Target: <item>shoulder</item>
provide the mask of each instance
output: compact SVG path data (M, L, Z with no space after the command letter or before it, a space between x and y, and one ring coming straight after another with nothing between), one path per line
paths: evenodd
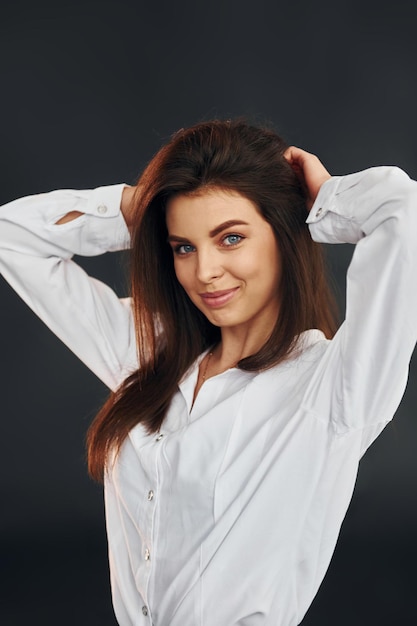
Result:
M259 372L253 380L253 384L272 389L277 386L279 380L279 386L293 387L295 391L298 387L302 388L308 381L316 370L332 342L326 338L323 332L317 329L310 329L300 334L295 343L293 350L287 359L269 369Z

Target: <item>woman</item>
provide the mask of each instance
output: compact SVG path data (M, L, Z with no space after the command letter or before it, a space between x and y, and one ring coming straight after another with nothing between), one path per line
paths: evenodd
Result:
M134 189L121 185L89 191L60 191L15 201L1 209L1 269L7 279L58 336L114 391L92 424L87 438L91 476L104 480L113 602L121 626L139 625L170 626L293 626L301 622L326 572L351 495L360 457L392 417L402 397L417 330L417 290L411 288L417 268L417 186L399 168L376 168L343 177L331 177L316 156L287 145L273 133L241 122L214 121L180 131L156 154ZM132 246L132 300L121 300L105 285L88 277L71 259L73 254L93 255ZM348 275L346 319L335 335L331 298L325 279L319 246L315 242L357 244Z

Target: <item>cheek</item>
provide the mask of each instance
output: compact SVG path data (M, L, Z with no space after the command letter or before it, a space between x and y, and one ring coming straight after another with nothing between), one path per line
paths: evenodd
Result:
M174 268L177 279L181 286L187 291L190 285L191 281L191 276L190 269L184 261L175 261L174 257Z
M281 273L281 256L274 242L271 243L267 241L264 244L253 249L249 255L245 250L235 261L233 269L236 274L240 274L242 278L253 279L259 280L263 283L277 280Z
M263 289L267 288L273 290L271 291L279 290L281 279L282 269L281 256L279 250L276 245L274 240L272 243L267 241L263 247L259 249L257 254L250 266L247 266L248 276L250 275L258 280L259 287Z
M175 260L175 256L174 258L174 269L176 277L179 283L182 284L181 277L181 269L177 262Z

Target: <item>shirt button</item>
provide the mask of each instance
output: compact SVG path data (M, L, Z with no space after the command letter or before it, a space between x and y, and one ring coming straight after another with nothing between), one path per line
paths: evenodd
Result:
M148 493L147 497L148 501L152 501L154 496L154 494L153 490L150 490Z
M321 207L317 209L316 213L316 217L319 217L321 214L323 210L323 208Z
M164 436L162 433L156 438L156 441L160 441Z
M150 560L150 552L148 548L146 548L144 557L146 561L147 560Z
M147 616L148 614L148 610L147 606L143 606L142 608L142 612L144 616Z
M105 215L103 214L107 213L108 209L106 205L99 205L97 209L97 212L101 215Z

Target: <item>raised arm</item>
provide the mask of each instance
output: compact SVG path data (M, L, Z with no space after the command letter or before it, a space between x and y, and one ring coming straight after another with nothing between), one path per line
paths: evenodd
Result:
M364 449L392 417L402 397L407 381L409 363L417 337L417 184L397 167L379 167L342 177L330 178L316 157L292 148L292 158L296 160L314 202L307 220L314 240L327 243L352 243L356 246L347 277L347 297L346 318L327 351L306 394L306 401L312 409L331 415L333 426L340 435L358 427L365 429L363 444ZM324 397L329 406L322 406ZM316 180L316 187L310 182Z
M130 201L131 188L124 194L124 184L84 191L63 190L29 197L14 201L0 208L0 272L23 299L60 339L110 388L115 389L136 364L135 337L129 299L121 299L105 284L89 276L72 259L73 255L93 256L130 247L130 240L128 228L120 210L122 193L127 207Z
M123 186L121 198L120 203L120 210L123 216L125 223L129 229L131 225L131 211L132 201L135 193L136 187L127 186ZM72 210L66 214L58 219L56 223L58 225L64 224L74 220L83 215L83 212L76 210Z

